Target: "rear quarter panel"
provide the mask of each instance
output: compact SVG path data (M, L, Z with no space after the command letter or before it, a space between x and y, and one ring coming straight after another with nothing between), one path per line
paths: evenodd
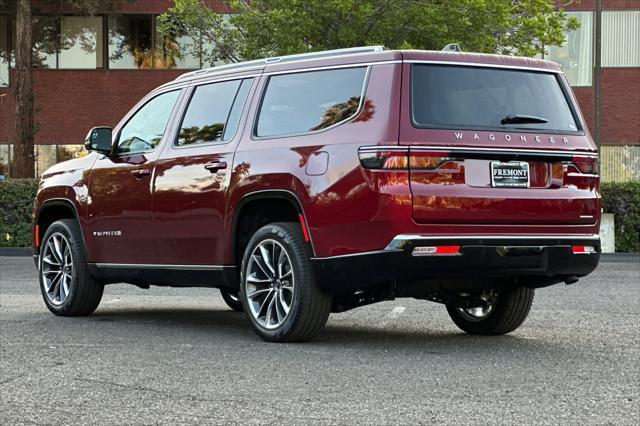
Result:
M353 119L334 128L310 134L263 139L252 138L253 125L267 77L263 76L249 112L250 117L235 156L229 194L228 229L229 234L235 207L244 195L271 189L283 189L293 192L300 202L305 214L316 256L337 255L367 250L372 247L385 246L398 223L397 217L410 218L410 198L406 172L395 181L387 175L383 181L378 181L365 173L360 167L357 151L359 146L397 144L399 105L393 93L399 93L401 82L401 63L389 63L371 66L363 108ZM317 155L329 159L325 173L308 175L307 163Z

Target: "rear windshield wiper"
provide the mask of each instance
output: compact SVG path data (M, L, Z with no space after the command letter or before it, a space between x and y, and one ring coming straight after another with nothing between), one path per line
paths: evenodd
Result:
M502 119L500 123L504 125L507 124L519 124L540 123L546 123L549 121L546 119L541 117L526 115L508 115Z

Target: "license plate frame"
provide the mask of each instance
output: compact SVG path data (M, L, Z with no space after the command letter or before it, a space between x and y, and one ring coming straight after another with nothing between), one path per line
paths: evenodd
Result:
M528 162L516 161L502 162L504 161L492 161L490 164L491 186L497 188L530 188L530 171ZM514 173L504 172L506 171L515 171Z

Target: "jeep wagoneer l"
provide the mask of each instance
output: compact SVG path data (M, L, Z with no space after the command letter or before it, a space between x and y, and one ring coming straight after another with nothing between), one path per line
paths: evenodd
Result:
M272 341L304 341L321 331L330 313L404 296L442 303L457 326L472 334L509 334L523 323L532 305L535 289L558 283L572 283L594 270L600 257L598 153L561 69L553 61L492 55L425 51L386 51L375 46L268 59L190 72L150 92L113 128L95 127L87 135L88 156L55 165L43 174L34 207L33 246L45 305L56 315L88 315L98 307L105 284L123 282L146 288L152 285L218 287L230 308L244 311L250 325L262 338Z

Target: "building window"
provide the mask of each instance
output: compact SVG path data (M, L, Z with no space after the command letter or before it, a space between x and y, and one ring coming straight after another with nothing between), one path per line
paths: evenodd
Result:
M602 17L602 67L640 67L640 11L605 11Z
M201 67L200 60L202 44L198 37L169 35L164 35L156 31L156 45L155 64L156 68L196 69ZM157 26L159 17L155 17Z
M85 68L94 69L103 67L103 21L101 17L91 16L66 16L61 18L60 23L60 49L58 59L58 68Z
M591 86L592 82L593 54L593 12L567 12L567 16L572 16L577 18L580 23L580 28L567 34L565 41L562 47L552 46L548 47L548 53L543 58L558 62L562 67L564 72L572 86Z
M0 16L0 87L7 87L9 84L9 68L12 61L11 52L9 21L8 17L4 16Z
M103 67L103 50L104 46L103 39L103 21L101 17L93 16L65 16L61 17L37 16L34 20L33 40L34 44L34 67L57 69L94 69Z
M152 15L122 15L120 16L110 16L108 22L109 68L119 69L152 68L154 67L152 36Z
M46 16L35 16L33 20L33 48L34 52L33 61L33 67L42 68L57 68L57 53L59 49L59 19Z

